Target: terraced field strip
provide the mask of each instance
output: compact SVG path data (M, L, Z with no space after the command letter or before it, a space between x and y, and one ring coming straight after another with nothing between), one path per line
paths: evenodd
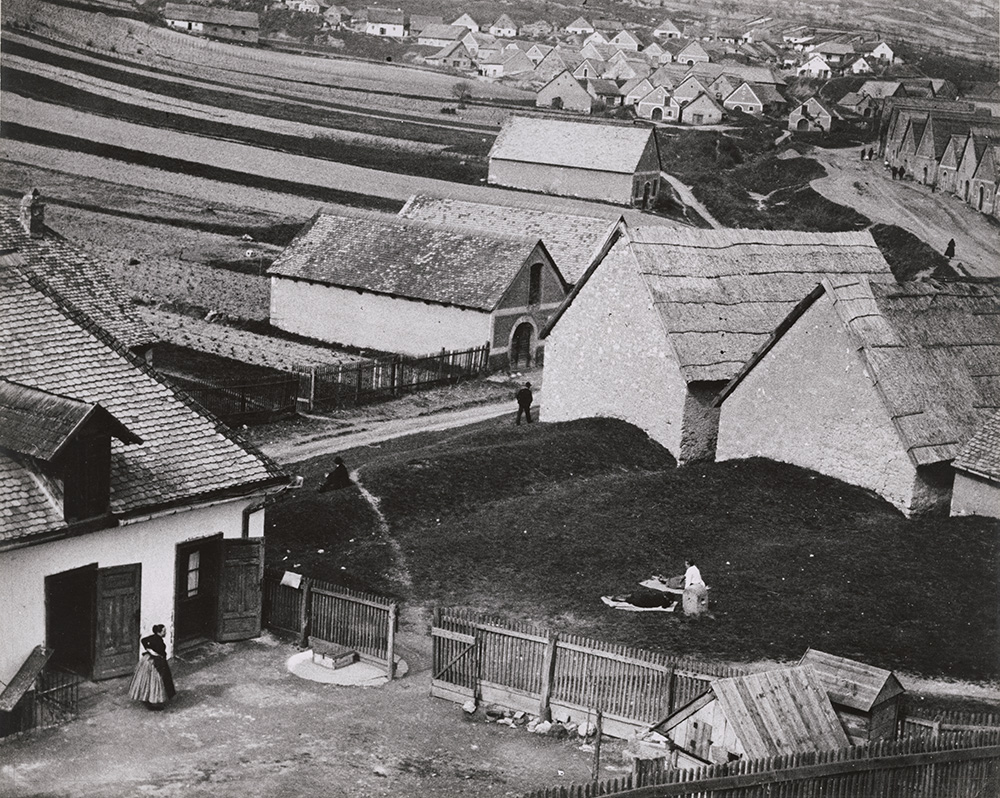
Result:
M212 71L230 82L259 78L306 85L336 86L361 92L380 92L419 98L436 102L453 100L452 88L457 78L452 74L400 64L365 61L347 58L319 58L225 43L135 21L97 15L42 3L46 14L38 16L49 36L92 50L99 49L147 63L154 60L180 68L194 69L200 77ZM533 93L500 84L483 84L478 93L492 101L533 101Z
M247 79L238 85L174 74L162 70L111 63L91 56L68 53L64 48L17 34L4 33L1 38L4 56L9 54L172 98L283 119L290 119L319 126L462 147L464 145L479 148L483 136L495 135L497 128L493 126L472 125L444 120L431 122L427 117L379 110L373 111L353 105L297 96L264 88L249 88Z
M10 92L18 96L61 105L77 110L162 130L171 130L219 139L244 143L276 151L405 174L425 175L458 182L477 183L487 179L486 158L469 156L463 158L438 152L416 152L412 148L358 141L339 141L331 137L292 135L269 131L253 123L261 118L243 114L244 126L213 120L205 113L194 115L129 103L100 94L79 89L48 77L43 77L9 67L0 68L0 76Z
M91 76L75 70L58 67L43 62L5 53L2 60L2 69L11 73L3 82L4 87L10 92L30 97L38 94L32 81L46 81L93 95L102 99L140 107L279 134L309 138L316 137L412 149L416 152L436 153L445 149L447 145L396 139L372 134L360 133L287 119L248 113L240 110L228 109L156 93ZM72 104L50 94L40 98L59 104ZM53 84L44 88L50 91L57 90Z

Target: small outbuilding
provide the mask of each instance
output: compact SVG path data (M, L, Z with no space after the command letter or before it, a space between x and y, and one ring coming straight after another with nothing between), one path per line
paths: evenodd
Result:
M660 187L660 160L656 139L651 129L628 126L555 120L513 116L505 123L490 152L488 183L497 185L550 194L598 200L623 205L645 206L655 201Z
M903 697L905 690L896 676L890 671L809 648L798 664L812 668L826 692L851 744L861 745L880 740L896 740Z
M164 20L169 28L196 35L244 43L257 44L259 35L259 15L255 12L230 10L230 9L188 4L167 3L163 12Z
M678 758L678 765L692 767L707 764L722 764L736 760L768 758L799 753L818 752L847 748L850 744L824 688L815 672L810 667L798 666L712 681L707 692L676 711L653 729L671 741L673 745L687 756Z
M539 238L443 226L398 217L359 213L354 216L343 210L337 213L318 212L271 267L271 321L276 327L299 335L340 344L412 355L477 348L489 342L491 365L499 368L515 362L521 367L536 363L540 357L539 332L567 294L568 286Z

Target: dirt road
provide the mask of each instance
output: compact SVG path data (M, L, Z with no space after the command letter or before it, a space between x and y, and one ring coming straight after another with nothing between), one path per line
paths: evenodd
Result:
M817 149L809 154L826 167L829 176L811 182L814 189L832 201L855 209L875 222L898 225L917 236L941 253L953 237L957 242L955 264L961 264L971 275L979 277L1000 277L1000 227L954 197L940 193L931 193L930 188L911 181L893 181L879 161L860 161L856 149Z
M542 787L589 781L592 754L581 750L579 737L561 741L486 722L481 712L471 720L457 704L429 697L430 675L425 616L418 616L401 626L402 653L412 670L404 677L382 687L341 687L306 681L287 672L285 662L298 648L267 635L257 641L235 644L212 644L189 661L173 661L179 696L161 713L153 713L127 699L128 677L87 685L79 720L0 747L0 795L96 798L141 795L155 798L213 796L323 796L327 798L369 798L375 796L514 796ZM602 762L621 768L620 744L606 743ZM608 779L623 771L605 771Z

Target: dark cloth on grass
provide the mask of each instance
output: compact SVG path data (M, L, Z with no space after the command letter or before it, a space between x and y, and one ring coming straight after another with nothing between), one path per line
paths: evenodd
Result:
M621 599L636 607L645 608L663 607L668 608L676 602L676 597L670 594L657 591L639 591L626 595Z
M955 250L956 244L954 239L950 239L948 243L944 252L944 256L948 258L953 258L955 255Z

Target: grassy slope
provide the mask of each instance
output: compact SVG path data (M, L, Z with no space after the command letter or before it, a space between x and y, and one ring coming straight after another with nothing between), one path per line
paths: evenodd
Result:
M997 524L979 519L937 519L911 522L866 492L794 467L762 460L675 468L670 456L631 426L605 419L516 428L506 424L375 460L361 472L369 488L379 497L413 580L412 599L498 610L589 635L677 653L699 653L727 659L796 658L810 645L891 667L968 678L997 677L998 625L996 595L1000 549ZM599 595L629 591L653 572L678 572L686 555L698 557L713 593L715 619L695 624L678 615L617 613L602 606ZM293 521L271 513L280 526ZM363 583L366 576L352 565L355 577Z

